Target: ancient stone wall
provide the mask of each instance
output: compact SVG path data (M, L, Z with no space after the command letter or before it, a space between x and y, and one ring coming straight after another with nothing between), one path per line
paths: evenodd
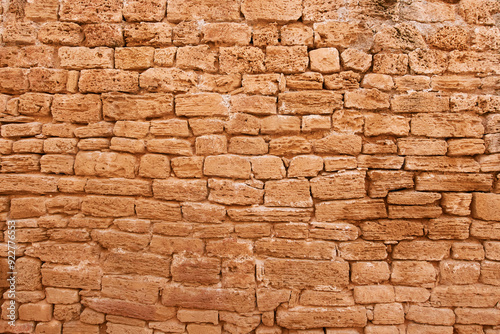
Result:
M1 333L128 334L186 333L191 334L500 334L500 1L488 0L2 0L0 36L0 275ZM9 255L16 245L16 267Z

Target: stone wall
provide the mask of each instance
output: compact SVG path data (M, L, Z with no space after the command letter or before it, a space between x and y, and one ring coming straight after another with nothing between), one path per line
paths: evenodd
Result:
M4 0L1 8L0 91L0 259L1 333L161 334L166 333L211 334L434 334L500 334L500 3L496 0L167 0ZM16 223L16 326L9 326L9 226Z

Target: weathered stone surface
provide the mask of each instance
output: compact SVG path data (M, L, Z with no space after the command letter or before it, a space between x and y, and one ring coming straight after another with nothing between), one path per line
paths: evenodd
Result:
M495 305L500 294L500 289L497 287L477 284L466 286L460 285L438 286L433 289L431 295L431 304L437 306L476 307L492 307Z
M167 11L167 19L173 22L177 22L185 20L196 20L219 21L231 21L238 20L240 16L239 7L239 1L232 0L227 2L215 4L207 0L191 0L189 1L176 0L168 2Z
M342 96L336 93L325 91L306 91L300 92L286 92L279 95L278 110L280 114L288 114L292 115L297 114L301 115L308 114L331 114L335 110L342 108Z
M423 236L423 224L419 222L400 220L380 220L378 221L363 222L360 226L364 240L395 240L412 239L418 236ZM396 218L405 218L403 217L393 217ZM391 211L389 211L389 212L391 216Z
M62 21L71 21L81 23L90 23L113 22L121 22L122 18L122 3L116 0L108 1L101 0L97 1L84 0L75 2L66 0L63 1L59 10L59 16Z
M278 181L266 181L265 188L264 205L269 206L298 207L311 207L313 203L310 192L309 182L306 180L280 180Z
M367 320L365 310L365 308L357 306L340 308L319 308L298 306L290 309L280 308L277 310L276 320L279 325L286 328L295 329L301 329L321 327L362 327L366 325ZM317 315L314 319L310 317L311 312Z
M264 262L264 270L263 281L277 288L288 287L305 288L309 287L314 288L325 289L340 288L345 287L348 283L348 263L344 261L330 261L332 262L323 261L293 260L279 259L269 259Z
M235 182L227 180L210 179L208 185L210 191L209 200L218 203L228 205L243 205L262 204L263 201L264 191L241 182Z
M411 134L432 137L466 137L481 138L484 132L484 128L480 121L481 120L474 116L454 114L418 114L413 117L411 123Z
M309 64L309 59L306 46L266 46L266 67L267 71L276 72L289 73L304 72Z
M416 190L421 191L488 191L491 189L493 180L491 176L487 174L471 173L470 174L462 173L446 174L424 172L416 176Z
M328 202L323 202L316 205L316 217L321 220L328 221L332 221L345 219L360 220L379 218L383 218L387 217L387 213L385 205L382 200L362 199L356 200L343 200Z
M102 270L96 266L87 266L85 269L74 266L52 265L44 264L41 270L43 284L47 286L63 287L68 288L91 289L100 289Z
M322 200L341 199L360 198L366 196L365 183L365 173L358 171L347 171L341 172L327 176L321 176L311 179L311 192L313 197Z
M103 115L107 118L119 120L135 120L161 117L173 113L173 96L169 94L147 94L140 96L131 96L127 94L116 93L102 94L103 108Z
M499 221L500 219L499 203L500 199L500 195L496 194L474 193L473 196L472 209L472 213L473 217L484 220L488 220Z
M392 98L391 103L391 109L395 112L442 112L449 111L449 98L441 96L435 93L425 92L416 92L406 95L397 95Z
M330 134L332 135L314 141L313 144L314 151L317 153L343 154L350 155L356 155L360 153L362 146L362 142L361 137L355 135L349 134Z
M163 291L162 298L162 303L167 306L179 306L188 308L209 309L214 309L241 312L249 312L253 310L255 306L255 290L245 290L225 289L206 287L184 287L166 286Z
M139 76L138 72L110 69L92 69L90 70L82 70L78 82L80 92L85 93L123 92L134 93L139 90Z

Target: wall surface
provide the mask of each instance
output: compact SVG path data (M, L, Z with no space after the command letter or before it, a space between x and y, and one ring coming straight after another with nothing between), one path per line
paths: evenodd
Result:
M128 334L186 333L191 334L500 334L500 2L496 0L167 0L2 0L0 35L0 275L1 333ZM8 257L16 244L15 269Z

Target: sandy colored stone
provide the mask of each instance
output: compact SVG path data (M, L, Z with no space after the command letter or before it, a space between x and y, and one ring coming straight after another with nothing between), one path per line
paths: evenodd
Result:
M223 73L262 73L265 69L264 62L265 54L260 48L248 46L236 46L234 47L221 47L219 50L219 70Z
M319 48L309 52L310 62L311 62L310 66L312 71L324 73L332 73L340 71L340 62L339 53L337 49L333 48Z
M294 23L283 26L281 29L281 40L284 45L304 45L313 46L313 30L312 28L300 23Z
M123 15L126 21L160 21L164 18L166 9L166 2L163 0L133 0L128 2L124 3L123 10Z
M242 205L261 204L263 200L264 191L241 182L235 182L227 180L222 180L210 179L208 185L210 189L209 201L210 200L217 203L228 205Z
M124 27L123 35L127 46L144 46L161 47L170 46L172 42L172 26L167 23L152 23L140 22L142 23L128 25Z
M87 93L123 92L134 93L138 91L139 87L139 74L135 72L110 69L97 69L95 70L82 70L80 76L78 83L80 92Z
M74 2L74 1L65 0L61 4L59 11L59 16L62 21L69 21L81 23L91 23L114 22L121 22L122 18L122 3L116 0L110 1L101 0L97 1L83 0Z
M394 248L393 253L393 258L396 259L414 260L431 261L440 261L449 256L451 244L446 241L439 241L415 240L413 241L402 241Z
M228 150L229 153L239 154L246 155L260 155L268 153L268 145L262 137L252 137L241 136L237 137L232 137L230 140Z
M466 286L460 285L437 286L431 291L431 304L437 306L477 307L492 307L496 304L496 300L500 294L500 290L498 287L479 284Z
M309 59L306 46L266 46L266 55L265 62L267 71L274 72L291 73L304 72L309 64Z
M23 93L27 91L29 87L28 75L28 71L23 69L15 68L0 68L0 92L8 94L19 94Z
M243 312L253 310L255 303L255 294L253 290L245 290L225 289L206 287L183 287L167 286L164 290L162 297L162 303L167 306L180 306L190 308L213 309Z
M38 39L46 44L53 44L60 45L77 46L84 40L84 36L82 28L77 24L73 23L59 22L48 22L43 25L38 32Z
M336 93L325 91L314 91L309 91L287 92L279 94L278 107L279 114L289 114L293 115L298 114L331 114L333 111L342 107L341 95Z
M408 55L404 54L392 53L380 53L373 56L373 72L376 73L391 75L403 75L408 73Z
M316 205L316 217L321 220L328 221L332 221L338 219L344 219L361 220L377 218L385 218L387 215L386 208L382 200L362 199L358 200L346 200L330 202L323 202Z
M256 0L245 0L242 4L241 10L246 19L250 21L255 21L259 20L264 21L273 21L284 22L296 20L302 15L302 9L301 2L296 0L278 1L274 0L267 2L263 2Z
M252 35L253 35L252 39L255 46L261 46L259 47L270 45L279 45L279 29L277 23L272 23L268 24L260 24L256 25L253 29Z
M302 89L311 90L317 90L322 89L323 85L323 78L322 74L314 72L304 72L306 73L293 74L286 77L286 85L289 89L298 90L304 90Z
M271 140L269 143L270 154L276 155L299 154L306 154L312 152L312 146L310 142L303 138L294 136L285 136L280 138ZM266 133L276 133L275 131L266 131ZM301 128L300 127L300 123L296 124ZM277 133L280 133L279 130ZM288 117L284 116L282 117ZM288 116L289 117L293 116Z
M367 28L364 23L344 22L337 22L333 21L329 22L318 23L315 27L315 47L334 47L345 48L352 47L366 51L370 49L373 44L373 34L371 30Z

